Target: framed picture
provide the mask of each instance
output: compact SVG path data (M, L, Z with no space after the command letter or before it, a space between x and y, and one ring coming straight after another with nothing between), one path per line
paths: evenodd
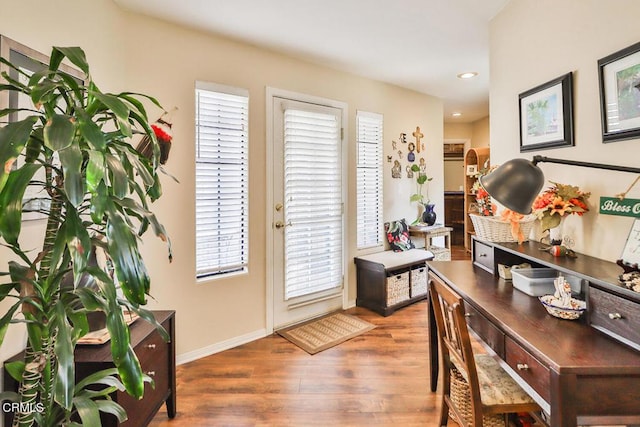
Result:
M627 239L622 255L622 260L625 264L630 265L640 265L640 219L635 219Z
M466 175L468 176L472 176L476 174L477 174L478 168L477 170L477 165L473 164L475 165L467 165L466 168Z
M572 82L572 74L571 72L525 92L519 95L520 131L520 152L536 150L547 148L574 145L573 131Z
M8 60L19 68L20 73L0 62L0 72L5 72L12 78L22 83L26 84L30 75L48 67L49 58L45 55L0 34L0 56ZM34 108L30 98L24 94L13 91L1 91L0 96L0 108L10 108L16 110L4 118L0 118L0 125L4 119L12 122L22 120L29 115L28 109ZM41 213L49 208L50 198L47 193L30 186L25 191L23 202L23 220L30 220L47 218ZM82 74L79 70L63 64L59 67L67 74L81 82L83 78ZM39 170L33 180L44 181L45 171ZM20 156L16 161L17 167L25 160ZM0 78L0 84L4 79Z
M635 44L603 58L598 61L601 105L602 126L604 143L640 137L640 43Z

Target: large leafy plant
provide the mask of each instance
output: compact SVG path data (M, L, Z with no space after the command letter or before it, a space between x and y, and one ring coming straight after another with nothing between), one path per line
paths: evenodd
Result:
M143 394L146 377L132 348L123 309L131 311L155 325L168 338L151 313L143 308L150 290L150 279L138 247L141 235L150 229L163 240L167 240L165 231L148 205L162 195L158 171L159 147L142 102L160 105L153 97L128 92L116 94L102 93L91 79L84 52L76 47L52 49L49 65L29 76L5 59L1 61L13 71L4 74L0 90L17 92L30 99L33 107L0 111L0 242L16 255L2 275L8 278L0 287L0 301L11 300L10 307L0 320L0 346L10 323L22 322L26 325L28 340L23 361L7 366L13 376L20 381L19 396L21 410L15 415L14 426L100 425L100 411L111 413L123 421L127 416L121 407L108 398L118 388L139 399ZM89 331L87 314L97 311L105 313L115 369L103 371L75 383L74 349L78 340ZM30 187L49 200L37 209L46 219L42 250L33 251L20 245L25 190ZM145 157L132 147L131 140L140 137L148 138L153 148L151 156ZM59 69L64 57L86 75L80 82ZM89 260L96 250L103 250L113 266L109 269L100 268ZM20 120L8 121L9 115L19 115Z

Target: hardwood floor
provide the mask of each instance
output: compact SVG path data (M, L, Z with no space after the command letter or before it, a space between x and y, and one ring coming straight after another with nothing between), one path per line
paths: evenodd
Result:
M177 367L177 417L169 421L163 407L150 425L154 427L199 426L425 426L437 426L440 395L429 391L427 332L427 301L421 301L385 317L360 307L351 308L348 312L374 324L376 328L358 337L312 356L278 335L274 335ZM465 251L453 250L454 258L468 256Z

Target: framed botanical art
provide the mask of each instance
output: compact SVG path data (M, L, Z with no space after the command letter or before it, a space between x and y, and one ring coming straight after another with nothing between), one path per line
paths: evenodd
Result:
M604 143L640 137L640 42L612 54L598 61L601 105L601 110L603 138Z
M519 95L520 141L520 152L536 150L547 148L574 145L573 131L572 80L572 72L566 74L527 91Z

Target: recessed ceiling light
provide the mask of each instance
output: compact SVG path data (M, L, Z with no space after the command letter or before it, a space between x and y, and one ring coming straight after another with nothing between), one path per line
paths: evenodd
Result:
M458 112L453 112L452 115L452 117L458 117L462 116L462 113Z
M478 73L476 72L463 72L465 73L458 74L457 77L461 79L469 79L474 77L478 75Z

